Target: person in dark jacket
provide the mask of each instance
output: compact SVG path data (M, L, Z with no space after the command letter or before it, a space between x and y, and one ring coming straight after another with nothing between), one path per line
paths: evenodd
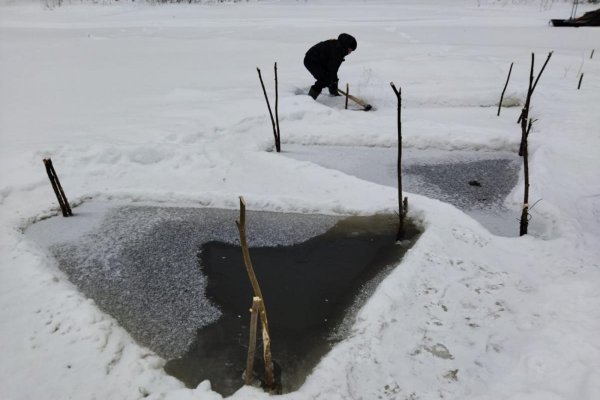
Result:
M342 33L335 39L323 41L311 47L307 52L304 59L304 65L316 80L315 84L309 89L309 94L314 100L319 96L323 88L328 87L330 95L339 96L338 89L338 79L337 72L346 55L348 55L357 48L357 42L354 37L346 33Z

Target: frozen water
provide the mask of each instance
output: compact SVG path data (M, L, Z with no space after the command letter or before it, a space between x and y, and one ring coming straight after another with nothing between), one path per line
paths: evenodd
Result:
M220 310L205 297L206 279L199 269L198 254L202 244L211 241L238 244L238 233L235 223L239 212L235 210L138 206L122 206L114 208L89 204L74 210L76 216L72 218L55 217L31 226L26 232L29 236L48 246L57 259L60 267L80 290L120 322L138 342L149 347L165 358L176 358L186 351L195 337L197 330L220 318ZM327 231L341 218L336 216L288 214L247 211L247 236L251 246L292 245ZM83 235L76 239L74 233ZM88 223L92 228L86 229Z
M324 354L328 352L332 345L348 335L358 312L385 276L396 267L404 254L416 241L419 231L408 221L404 231L406 240L400 243L396 241L397 219L395 215L383 214L374 216L345 218L325 233L295 245L271 247L252 247L251 252L253 265L267 309L273 359L280 367L280 389L285 392L296 390ZM253 295L243 263L240 247L214 241L202 246L201 264L208 281L207 296L218 305L223 314L218 321L199 331L197 340L186 355L165 364L165 370L193 389L204 379L209 379L213 389L225 396L232 394L243 385L241 377L246 363L249 325L249 309ZM254 369L260 379L261 367Z
M416 192L431 197L446 201L461 209L466 210L489 208L493 206L501 206L504 199L510 192L516 183L518 167L512 159L493 159L485 160L440 164L418 165L414 164L404 167L403 171L406 175L406 182L407 190Z
M514 221L521 214L508 210L504 205L504 200L510 193L517 183L520 165L519 157L513 153L506 152L470 151L454 151L403 149L402 160L402 175L403 191L420 194L449 203L462 210L478 221L492 233L504 236L518 236L518 224ZM353 176L386 186L397 186L397 148L367 147L322 146L285 145L285 155L300 160L310 161L328 168L336 169Z
M59 267L82 292L115 318L141 344L150 348L169 361L166 370L192 387L208 377L221 394L232 394L242 383L240 378L246 351L242 344L247 343L247 310L252 297L239 246L239 234L234 222L239 216L237 210L112 204L91 201L75 208L73 218L54 217L40 221L27 229L26 234L49 248L58 261ZM357 311L416 239L417 233L411 223L407 224L406 232L410 240L396 244L397 217L388 215L355 217L247 211L246 227L255 270L268 304L274 356L282 366L282 388L287 391L296 389L330 346L347 334Z

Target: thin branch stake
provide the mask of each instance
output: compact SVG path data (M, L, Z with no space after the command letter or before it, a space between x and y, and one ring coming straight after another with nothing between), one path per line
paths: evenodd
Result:
M585 73L581 73L578 85L578 88L577 88L579 91L582 83L582 81L584 74Z
M512 70L514 62L511 62L511 63L506 81L504 88L502 92L498 107L497 116L500 116L500 113L504 95L508 85Z
M275 87L275 110L276 132L276 146L277 152L280 152L281 148L280 141L280 130L278 114L278 81L277 66L277 62L275 62L274 65Z
M241 196L239 197L240 203L240 219L236 223L240 235L240 239L244 263L254 292L254 296L259 298L264 299L253 268L249 252L249 249L246 237L245 228L245 221L246 217L245 202L244 198Z
M63 215L65 217L71 216L73 215L67 199L59 180L50 158L43 160L46 170L48 176L56 196Z
M50 168L55 178L58 189L64 202L65 207L67 212L69 216L72 216L72 211L64 191L60 182L57 174L53 166L51 159L48 159Z
M531 64L529 84L525 104L522 110L521 115L520 122L522 130L522 134L519 152L519 156L523 156L525 144L527 127L529 111L531 97L533 93L533 72L534 70L535 56L533 52L531 55Z
M264 299L253 268L250 256L245 230L245 199L240 195L240 219L236 222L239 232L244 263L254 292L254 296L260 298L260 305L259 314L262 326L263 348L263 354L265 366L265 383L268 388L274 388L274 374L270 346L270 339L266 309Z
M553 51L550 51L540 71L539 72L532 89L532 94L535 89L540 78L553 53Z
M534 84L532 85L530 84L526 105L523 109L524 112L526 109L528 114L529 110L529 104L533 93L542 74L552 55L554 51L550 51L544 64L539 72ZM533 76L533 61L534 55L532 52L532 60L531 75L531 79ZM518 123L522 123L523 111L519 118ZM518 153L521 155L521 152ZM526 121L525 124L526 126Z
M349 85L347 82L346 86L345 103L345 108L347 111L348 107L348 103L349 97L348 98L349 92Z
M245 384L250 385L253 380L253 376L254 362L256 346L256 340L257 322L259 310L262 302L259 297L253 297L253 303L249 313L251 313L249 337L249 343L245 376Z
M524 169L524 198L523 205L520 222L520 236L527 234L528 230L529 215L528 214L529 208L528 204L529 194L529 173L528 160L527 137L528 137L532 127L533 121L529 120L525 136L523 157Z
M259 68L257 68L257 70L259 78L262 88L265 99L268 107L269 113L271 119L276 148L277 152L280 152L280 148L278 146L278 136L275 122L271 108L270 104L262 77L261 72Z
M263 344L263 356L265 367L265 383L268 388L274 388L274 368L272 360L271 349L271 343L266 312L265 306L263 301L260 302L261 306L259 315L261 319L262 332Z
M401 240L404 233L404 222L407 211L408 202L407 198L402 199L402 179L401 172L402 150L402 135L401 112L401 107L402 103L401 96L401 88L397 89L393 82L389 82L397 98L398 103L397 112L398 140L397 172L398 188L398 192L399 224L396 239Z

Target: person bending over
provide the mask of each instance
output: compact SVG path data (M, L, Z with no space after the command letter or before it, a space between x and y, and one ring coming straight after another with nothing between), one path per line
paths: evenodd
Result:
M310 87L309 94L315 100L320 94L323 88L328 87L330 95L339 96L338 89L338 70L345 57L357 48L357 42L354 37L346 33L341 33L337 39L332 39L321 42L311 47L307 52L304 59L304 65L316 80L315 84Z

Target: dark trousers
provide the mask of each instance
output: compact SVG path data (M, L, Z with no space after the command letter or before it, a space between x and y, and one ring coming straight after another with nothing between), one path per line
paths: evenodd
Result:
M313 86L319 91L326 87L331 83L327 81L327 73L324 67L320 63L306 57L304 59L304 64L307 69L313 76L317 80Z

